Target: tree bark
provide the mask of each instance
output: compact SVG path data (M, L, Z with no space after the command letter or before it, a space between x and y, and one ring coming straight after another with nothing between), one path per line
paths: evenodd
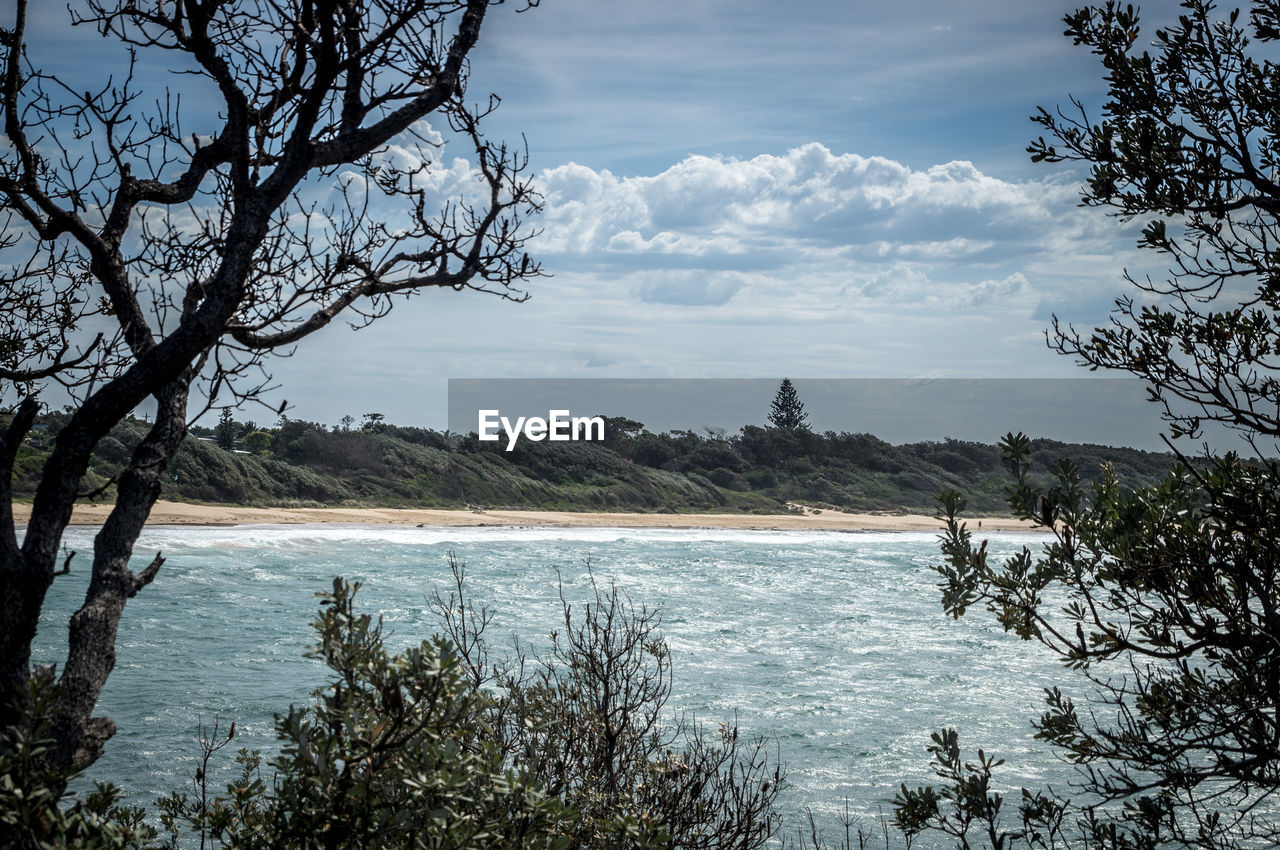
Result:
M13 517L11 486L13 466L18 449L30 428L40 405L29 396L19 407L0 441L0 728L8 728L16 722L19 709L17 700L25 685L29 670L31 646L35 636L40 612L52 575L45 577L40 569L29 562L17 543Z
M116 731L111 719L91 715L116 660L115 643L119 621L127 600L152 581L164 559L158 554L143 571L135 573L127 566L136 542L161 491L162 477L186 434L186 408L192 373L188 371L157 394L158 404L154 426L136 448L131 463L118 482L116 504L95 540L91 581L83 605L70 619L68 655L59 683L53 726L55 746L49 757L57 767L70 771L82 770L98 758L107 739Z

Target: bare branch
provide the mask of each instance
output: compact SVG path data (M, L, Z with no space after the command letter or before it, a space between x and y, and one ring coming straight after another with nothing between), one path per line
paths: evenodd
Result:
M135 575L126 565L160 487L161 475L185 436L190 388L198 381L208 395L200 404L255 401L271 386L269 354L282 353L340 316L360 327L388 313L396 299L428 288L475 289L522 301L521 285L542 273L524 249L540 201L523 174L528 159L484 140L477 122L489 111L464 104L468 60L490 0L345 0L339 3L197 0L78 0L70 19L122 47L122 69L88 92L27 58L28 0L18 0L13 26L0 41L0 106L8 145L0 153L0 251L0 377L4 390L28 399L5 433L8 470L34 413L34 394L54 382L70 390L75 404L42 468L24 538L16 543L8 489L0 502L5 603L0 608L0 720L30 672L31 645L45 593L58 573L61 543L96 444L148 397L158 405L157 420L122 474L91 494L96 497L114 485L116 504L95 543L89 593L75 616L54 724L58 742L51 760L71 769L91 763L114 727L91 711L113 665L115 630L127 600L154 579L162 558ZM386 148L401 134L421 144L419 121L432 117L477 156L475 180L444 199L429 198L422 185L436 151L423 150L420 164L388 159ZM195 131L185 126L182 104L193 97L203 100ZM319 204L336 182L340 199L332 208ZM153 74L157 55L178 76Z

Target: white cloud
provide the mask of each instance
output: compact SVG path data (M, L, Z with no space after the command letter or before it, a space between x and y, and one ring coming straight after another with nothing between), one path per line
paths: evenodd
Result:
M899 301L923 299L927 294L932 282L923 272L903 264L899 263L875 274L862 285L857 291L866 298Z
M860 286L847 287L846 292L852 292L874 304L910 304L942 315L1012 308L1027 316L1033 310L1037 299L1027 278L1020 271L998 279L988 279L971 284L942 281L934 279L920 269L908 263L898 263L873 275Z
M640 300L647 303L692 306L717 306L725 304L747 284L746 276L734 273L665 272L651 272L638 275L634 289Z
M539 181L546 195L545 233L536 248L554 264L677 268L696 260L702 266L750 272L761 267L844 267L858 263L892 263L907 260L930 264L966 261L991 266L1017 258L1023 262L1055 251L1055 246L1093 226L1075 207L1076 189L1061 181L1012 182L986 175L969 162L949 162L918 171L886 158L834 153L813 142L781 154L742 159L690 156L655 176L621 177L574 163L545 171Z
M621 304L695 307L724 321L794 323L849 321L859 311L920 317L984 313L1030 322L1043 304L1068 302L1100 277L1114 281L1131 242L1110 220L1076 207L1077 188L1064 180L1013 181L988 175L971 163L957 160L918 170L885 157L838 154L815 142L782 153L744 159L690 156L657 174L626 177L574 163L547 170L538 179L547 200L542 234L531 247L565 288L610 312ZM1077 261L1083 243L1093 248L1089 264ZM1093 300L1083 309L1097 313Z
M960 307L982 307L1015 297L1030 288L1027 279L1020 273L1015 273L999 280L986 280L966 288L955 298L955 304Z

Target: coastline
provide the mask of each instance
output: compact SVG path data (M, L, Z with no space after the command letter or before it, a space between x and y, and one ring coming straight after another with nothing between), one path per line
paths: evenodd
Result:
M804 508L802 513L774 514L675 514L620 512L579 512L528 510L357 508L259 508L160 501L154 507L147 525L168 525L349 524L449 527L512 527L517 526L638 528L711 528L764 530L863 531L940 531L943 525L939 517L916 514L854 513ZM997 531L1035 531L1031 524L1012 517L966 517L970 530ZM72 525L101 525L112 506L104 505L76 505ZM26 522L30 513L30 505L14 504L16 522Z

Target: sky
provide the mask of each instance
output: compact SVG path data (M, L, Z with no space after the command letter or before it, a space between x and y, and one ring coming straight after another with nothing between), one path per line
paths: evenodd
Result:
M493 9L473 55L468 95L501 94L502 106L486 123L490 137L526 142L545 206L529 249L552 276L533 282L528 302L517 304L474 293L429 292L408 301L367 331L331 326L272 367L279 386L270 401L288 400L290 416L327 422L376 410L395 422L444 428L448 378L1075 378L1088 374L1046 347L1044 332L1052 314L1088 327L1101 323L1122 287L1121 271L1151 261L1133 248L1137 228L1078 206L1079 168L1030 164L1024 149L1039 128L1027 118L1040 105L1101 102L1102 73L1094 57L1062 36L1066 3L975 0L903 0L893 3L822 0L548 0L526 13L509 6ZM441 166L464 173L466 166L447 145ZM56 46L57 27L49 22L42 43ZM1175 7L1165 0L1143 7L1159 14Z

